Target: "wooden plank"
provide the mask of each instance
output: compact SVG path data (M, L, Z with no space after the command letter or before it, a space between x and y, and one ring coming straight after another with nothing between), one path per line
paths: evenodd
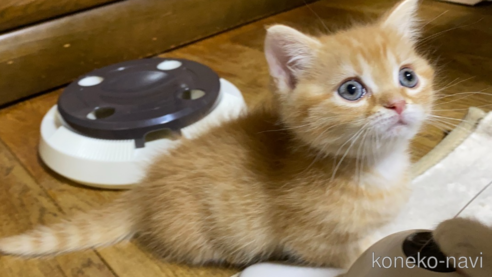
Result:
M1 224L0 231L0 237L18 234L40 223L47 224L57 220L62 214L53 201L33 179L1 141L0 144L0 220ZM31 260L27 261L13 257L0 257L0 271L2 277L17 277L21 276L40 277L46 276L55 277L82 276L91 277L95 276L108 277L116 277L94 251L86 251L74 258L73 254L56 257L52 259Z
M0 3L0 33L10 29L17 28L24 25L36 23L36 22L67 14L97 6L108 3L117 1L119 0L59 0L55 1L49 0L2 0Z
M141 0L119 2L108 6L69 16L0 36L0 100L0 105L43 91L62 85L79 76L96 68L126 60L150 56L164 51L217 33L253 20L298 6L314 0L205 0Z
M261 104L262 98L270 96L267 89L269 80L267 68L263 53L264 26L276 23L289 24L314 33L324 31L323 25L309 8L299 8L294 10L261 20L161 55L165 56L191 59L206 64L239 87L249 105ZM118 197L119 193L115 192L84 188L54 174L41 163L37 155L41 118L56 101L61 90L58 90L9 107L0 111L0 137L32 176L65 213L91 209ZM487 51L492 39L488 34L489 29L486 25L468 26L462 25L456 29L446 32L425 44L424 51L432 50L443 42L447 44L440 46L443 51L429 53L432 59L439 57L447 62L457 60L452 66L447 65L440 70L443 78L441 89L455 79L455 84L443 91L444 95L451 96L439 100L437 108L442 115L458 118L465 114L467 106L482 106L491 102L490 90L483 94L461 95L456 93L467 91L477 91L492 86L492 70L490 66L492 59ZM171 264L156 260L140 250L134 244L128 243L96 251L119 277L147 276L177 276L182 277L211 276L228 277L238 270L219 268L191 268L186 266ZM342 25L350 22L350 18L359 18L363 16L361 10L371 11L368 17L373 18L391 5L391 1L355 0L344 4L345 0L329 0L314 3L310 6L322 19L324 24L331 28L336 25ZM434 6L433 1L424 1L423 14L424 24L428 23L424 36L428 36L454 27L459 21L451 19L460 18L466 21L482 12L477 10L452 10L436 19L443 11L442 6ZM444 134L441 129L429 125L415 141L412 150L413 155L416 160L425 154L441 140ZM79 259L83 253L70 254L71 259ZM464 30L472 32L469 36L463 37ZM0 222L5 222L4 215L0 212ZM23 204L18 203L13 206L17 208ZM11 164L8 160L3 164ZM33 272L40 269L32 268Z

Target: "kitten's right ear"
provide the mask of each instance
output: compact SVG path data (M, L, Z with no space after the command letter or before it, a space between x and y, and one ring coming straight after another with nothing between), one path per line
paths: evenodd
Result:
M316 53L316 49L320 46L320 42L316 39L306 35L292 28L282 25L275 25L268 28L265 43L265 53L271 75L276 83L279 92L288 92L294 89L300 76L312 63L315 58Z
M395 6L386 16L383 21L383 26L391 28L395 30L400 33L403 37L407 37L414 42L417 38L419 34L418 21L417 13L419 5L419 0L403 0Z

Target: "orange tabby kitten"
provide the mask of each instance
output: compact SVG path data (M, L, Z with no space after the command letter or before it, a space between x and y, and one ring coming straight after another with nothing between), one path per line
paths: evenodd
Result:
M196 139L184 141L180 147L156 160L150 167L144 180L112 205L74 218L69 222L38 228L25 234L0 240L0 251L7 254L24 255L39 255L54 254L112 244L125 239L135 238L150 250L168 260L199 264L214 262L241 264L287 256L298 262L316 266L348 267L366 245L365 241L371 232L393 219L409 196L409 141L416 133L431 109L433 98L433 69L415 50L417 0L405 0L377 23L319 37L311 37L286 26L276 25L268 28L265 45L266 56L275 85L275 104L250 111L239 118L215 128Z

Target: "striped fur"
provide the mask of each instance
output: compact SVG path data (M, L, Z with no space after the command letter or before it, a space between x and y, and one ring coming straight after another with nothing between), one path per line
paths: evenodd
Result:
M133 227L129 216L130 214L121 203L117 202L99 210L95 210L86 214L80 214L67 221L55 224L48 227L44 226L40 226L35 229L23 234L11 237L0 239L0 253L10 254L24 256L39 256L52 255L110 245L132 237L133 233Z

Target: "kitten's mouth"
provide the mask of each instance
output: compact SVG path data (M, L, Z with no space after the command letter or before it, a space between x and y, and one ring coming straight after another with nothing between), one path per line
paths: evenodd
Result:
M399 126L407 126L408 124L408 122L407 121L403 119L404 118L400 116L396 118L393 118L393 122L394 122L390 128L393 128Z
M402 130L409 126L409 123L401 117L400 117L396 120L395 120L393 124L389 126L388 131L397 131L397 132Z

